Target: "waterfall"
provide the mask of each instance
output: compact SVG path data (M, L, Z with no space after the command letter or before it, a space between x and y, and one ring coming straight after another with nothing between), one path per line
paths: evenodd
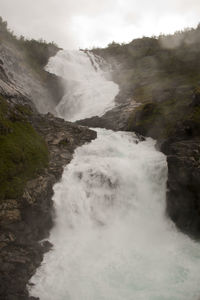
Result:
M187 236L177 231L174 225L165 215L167 168L166 157L155 149L155 141L149 138L141 142L134 133L120 132L114 132L109 130L97 129L97 139L88 144L76 149L73 160L65 168L61 181L54 186L55 225L50 234L50 242L54 245L52 250L45 255L43 263L31 280L34 285L30 290L31 295L38 297L42 300L198 300L200 295L200 275L199 268L200 256L199 245ZM57 107L57 114L68 120L74 120L101 114L108 109L114 106L114 98L119 89L99 67L100 62L91 53L60 51L55 57L51 59L46 69L66 79L66 94Z
M50 58L48 65L46 66L46 70L63 78L65 83L65 94L55 109L58 116L64 118L65 120L72 121L78 120L94 116L102 116L106 111L111 109L116 105L114 100L119 91L118 87L110 78L110 70L104 71L99 67L103 63L102 59L94 55L90 52L76 51L66 51L59 51L55 57Z
M162 300L180 300L197 299L200 294L200 279L199 264L200 256L199 245L183 234L177 231L171 221L165 217L165 201L167 170L166 158L163 154L155 150L153 139L140 142L133 133L116 132L98 129L98 138L94 141L77 149L71 163L66 167L61 181L54 188L54 200L56 211L56 223L49 240L54 244L54 250L46 254L43 264L31 281L36 284L32 289L32 295L39 296L41 300Z

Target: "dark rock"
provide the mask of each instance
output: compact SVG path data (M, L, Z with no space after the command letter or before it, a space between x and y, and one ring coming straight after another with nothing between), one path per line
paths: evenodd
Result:
M118 95L115 100L116 104L116 107L111 110L107 112L101 117L96 116L82 120L76 121L77 124L90 127L97 128L101 128L110 129L116 131L122 130L126 130L128 120L133 109L139 105L131 98L125 98L120 95L122 94Z
M41 243L42 249L44 253L50 251L52 249L53 245L47 240L45 241L44 241Z
M193 95L193 100L191 106L199 106L200 104L200 92L194 92Z
M47 167L42 170L38 171L37 176L27 181L23 191L23 195L12 199L3 199L0 203L0 289L0 299L9 300L18 300L37 299L39 298L29 297L28 292L27 284L29 280L33 275L43 259L43 254L51 249L52 245L47 241L40 243L39 241L45 238L48 238L49 232L54 223L54 209L52 200L53 190L53 186L61 177L64 166L71 161L75 148L96 138L96 132L55 117L51 114L42 115L38 113L34 105L28 97L24 95L22 90L16 85L8 79L9 69L5 72L4 68L0 63L0 93L9 108L7 110L8 120L12 122L25 121L31 124L36 131L43 139L47 146L49 154L49 162ZM55 94L58 87L59 80L49 74L51 84ZM0 128L1 134L9 134L10 132L5 128ZM16 107L21 107L20 111L16 112ZM62 91L57 96L57 98L61 97ZM1 52L6 56L6 52Z
M0 274L1 278L0 295L0 299L28 299L28 293L26 289L26 285L28 281L42 261L43 254L51 249L52 245L47 241L39 244L38 241L48 237L49 231L53 227L54 212L52 199L53 191L53 186L61 177L64 167L72 158L75 148L96 138L96 132L92 131L87 128L79 126L55 117L51 114L43 115L36 113L30 116L30 121L35 128L44 138L48 146L49 154L49 163L48 168L41 173L38 177L28 181L24 190L23 198L19 199L7 200L0 205L0 220L2 226L0 232L0 259L2 262L0 265Z
M33 297L29 298L26 286L28 281L42 261L43 254L51 249L52 245L47 241L40 243L38 241L48 237L49 231L53 227L54 212L52 199L53 191L53 186L61 177L65 165L72 159L75 148L96 138L96 132L92 131L87 128L79 126L55 117L51 114L43 115L36 113L30 116L30 121L35 128L44 138L48 146L49 154L49 166L39 176L27 182L22 199L13 199L4 201L0 206L0 220L2 226L0 232L0 274L1 278L0 293L0 299L37 299Z
M167 213L175 223L179 229L197 239L200 239L200 168L200 139L197 138L193 139L181 140L175 141L175 138L165 143L161 146L162 151L167 154L168 170L168 182L167 205Z

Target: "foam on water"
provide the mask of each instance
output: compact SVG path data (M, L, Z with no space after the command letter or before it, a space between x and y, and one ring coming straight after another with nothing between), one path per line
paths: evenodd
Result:
M57 105L56 110L58 116L70 121L78 120L94 116L102 116L107 110L111 109L116 105L114 100L119 91L118 85L109 80L109 71L104 71L99 67L99 63L101 63L100 58L95 56L90 52L61 50L55 57L50 58L48 65L46 66L46 70L61 77L65 80L65 94L59 104Z
M98 138L91 143L78 148L71 163L66 167L61 181L54 188L54 199L56 211L56 223L51 233L50 240L54 245L54 249L45 255L44 262L31 281L36 284L31 291L32 295L39 296L41 300L198 300L200 295L200 274L199 270L200 256L199 245L183 234L177 231L173 224L165 215L165 202L167 171L166 159L163 154L155 150L154 141L149 139L140 143L134 134L102 130L98 130Z

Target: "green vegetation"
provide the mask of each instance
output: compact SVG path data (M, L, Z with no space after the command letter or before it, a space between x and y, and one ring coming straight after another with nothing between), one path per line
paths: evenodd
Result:
M178 124L185 122L189 122L193 124L192 126L196 127L195 134L199 135L200 125L200 102L197 106L193 105L193 100L195 96L200 98L200 93L196 92L189 91L183 95L181 94L175 98L170 98L161 102L146 102L142 104L135 109L130 116L128 121L127 130L134 131L139 131L141 134L153 136L154 138L163 139L169 138L171 135L172 137L175 132Z
M48 151L45 143L43 139L28 122L27 118L32 113L30 107L21 105L10 106L2 96L0 96L0 158L1 156L0 165L0 199L12 198L18 198L22 196L23 190L27 180L34 178L40 171L48 165Z
M156 138L167 138L174 132L181 122L190 121L196 122L197 128L200 121L200 112L199 107L191 106L195 95L200 95L200 25L195 29L187 29L177 32L172 35L162 35L158 37L144 37L140 39L136 39L128 44L120 44L113 42L103 49L98 48L91 50L96 54L101 56L113 66L113 78L119 85L123 94L124 90L129 97L142 104L130 115L127 130L136 130L143 134L151 135Z
M33 113L31 107L28 105L12 103L9 99L6 99L0 95L0 180L0 200L11 198L21 198L26 182L39 174L48 164L48 152L47 147L43 139L35 130L30 123L29 120ZM27 70L33 71L40 81L42 85L46 86L52 93L53 97L57 97L56 93L58 89L59 81L46 71L44 71L44 67L47 63L50 57L56 54L59 49L55 43L48 43L41 39L37 41L33 39L29 40L22 37L24 36L18 37L8 28L7 23L0 16L0 42L6 47L13 52L20 61L19 63L22 63L27 66Z
M187 30L177 32L173 35L162 35L158 37L144 37L140 39L136 39L128 44L118 44L114 42L108 45L108 47L103 49L97 48L92 50L94 53L103 57L109 62L111 62L114 68L114 80L120 85L121 89L125 88L135 92L135 89L145 89L145 91L149 91L149 98L153 98L156 93L162 90L182 85L199 85L200 77L200 25L195 29L185 29Z

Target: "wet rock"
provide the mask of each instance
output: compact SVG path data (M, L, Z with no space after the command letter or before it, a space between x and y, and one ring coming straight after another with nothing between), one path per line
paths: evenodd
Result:
M178 141L173 140L171 143L165 144L161 147L162 151L167 155L168 169L168 181L167 204L167 212L170 217L175 223L179 229L197 239L200 239L200 158L200 139L196 137L195 139L191 139Z
M87 126L95 128L103 128L110 129L116 131L122 130L126 130L128 120L133 109L138 106L138 102L137 104L131 97L124 98L121 94L116 97L115 101L116 103L116 107L111 110L107 112L101 117L96 116L82 120L77 121L76 123L85 126Z
M19 203L15 200L7 200L0 204L0 224L7 224L22 220L21 219L21 213L19 209Z
M53 225L54 219L54 208L52 200L53 192L53 186L61 177L64 168L72 159L74 150L78 147L96 138L96 132L84 127L56 118L51 114L41 115L33 110L28 120L35 129L44 139L47 145L49 153L49 162L47 168L39 172L37 177L30 179L25 186L22 197L15 199L6 199L0 202L0 273L0 299L13 299L17 300L38 299L33 297L29 297L27 284L32 275L35 273L36 269L41 263L45 252L51 250L52 246L48 241L38 242L44 238L48 238L49 232ZM12 102L8 99L9 105L20 100L28 105L28 99L21 96L18 99L13 97Z

